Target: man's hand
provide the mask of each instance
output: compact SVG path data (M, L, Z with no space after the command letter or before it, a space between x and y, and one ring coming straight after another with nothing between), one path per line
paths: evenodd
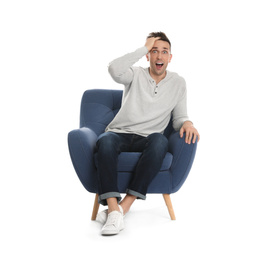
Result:
M150 52L155 42L156 41L160 39L160 37L149 37L151 38L147 38L145 45Z
M180 136L182 139L184 131L186 134L185 142L189 144L191 143L191 139L194 144L195 142L197 137L198 141L200 140L200 136L197 130L193 125L191 121L185 121L180 130Z

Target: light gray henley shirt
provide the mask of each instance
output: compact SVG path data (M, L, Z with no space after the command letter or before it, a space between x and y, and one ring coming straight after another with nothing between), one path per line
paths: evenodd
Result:
M124 85L124 88L121 107L119 111L115 117L106 128L106 131L110 131L118 133L124 133L137 134L145 137L153 133L163 133L170 120L172 115L173 120L173 126L176 131L180 129L183 123L188 120L186 98L186 87L185 80L176 73L167 70L165 78L157 84L154 79L150 76L148 68L136 67L133 66L138 60L148 53L148 49L144 46L133 52L116 59L110 63L108 69L111 76L116 82Z

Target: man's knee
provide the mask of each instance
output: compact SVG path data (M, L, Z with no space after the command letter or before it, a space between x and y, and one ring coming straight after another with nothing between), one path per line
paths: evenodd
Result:
M149 145L153 146L153 148L158 149L163 149L167 151L168 149L168 139L162 134L158 133L154 133L152 134L147 137L149 141Z
M96 145L98 150L112 150L114 148L118 147L119 142L119 138L117 134L110 132L106 132L99 136Z

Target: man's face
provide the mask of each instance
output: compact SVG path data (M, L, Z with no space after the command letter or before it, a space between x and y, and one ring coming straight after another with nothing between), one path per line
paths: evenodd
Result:
M154 44L154 45L150 52L146 56L148 61L150 61L150 69L152 74L156 76L161 76L166 73L165 72L169 62L171 61L172 56L170 53L170 46L168 42L160 40L157 40Z

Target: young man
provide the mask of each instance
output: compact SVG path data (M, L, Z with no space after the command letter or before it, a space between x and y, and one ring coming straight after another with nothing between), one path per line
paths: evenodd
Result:
M176 131L180 131L181 138L184 132L186 133L186 143L190 144L200 138L198 132L188 118L186 106L186 88L184 79L177 74L166 70L167 67L172 58L170 41L163 32L150 33L144 46L131 53L114 60L109 66L109 73L116 82L124 85L122 105L118 113L113 120L107 127L105 132L98 137L97 145L98 161L99 201L102 205L108 205L108 210L98 213L98 219L105 223L101 231L102 235L109 235L118 234L124 227L123 217L129 210L135 199L146 199L147 187L159 171L168 148L168 141L163 132L168 124L172 114L173 118L173 126ZM126 195L122 201L117 186L117 167L118 155L123 151L136 152L142 152L142 153L128 188ZM134 67L133 65L141 58L145 55L150 64L149 68Z

